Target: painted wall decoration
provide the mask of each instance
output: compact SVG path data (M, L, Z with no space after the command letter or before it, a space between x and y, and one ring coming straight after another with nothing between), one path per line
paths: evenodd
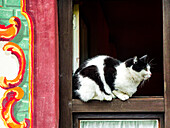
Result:
M33 25L32 21L30 17L26 11L26 0L0 0L0 128L31 128L33 123L33 65Z

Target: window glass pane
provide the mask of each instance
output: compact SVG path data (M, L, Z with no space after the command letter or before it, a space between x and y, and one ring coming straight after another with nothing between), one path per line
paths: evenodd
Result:
M157 128L159 127L158 120L81 120L80 123L80 128Z

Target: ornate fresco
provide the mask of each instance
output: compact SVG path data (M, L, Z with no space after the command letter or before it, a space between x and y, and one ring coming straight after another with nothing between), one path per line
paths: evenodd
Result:
M33 25L32 21L30 17L26 11L26 0L0 0L0 128L31 128L33 123L32 124L33 118L32 119L33 114Z

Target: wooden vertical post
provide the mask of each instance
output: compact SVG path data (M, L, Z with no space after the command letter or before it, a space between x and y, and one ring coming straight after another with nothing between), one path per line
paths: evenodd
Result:
M164 88L165 104L165 128L170 128L170 0L163 0L163 40L164 44L163 48L164 52Z
M72 128L72 66L73 46L72 41L73 43L73 38L72 15L72 0L60 0L58 1L59 15L59 38L60 46L59 44L60 54L59 56L60 60L60 67L59 65L60 73L60 105L63 105L61 106L60 107L60 128Z

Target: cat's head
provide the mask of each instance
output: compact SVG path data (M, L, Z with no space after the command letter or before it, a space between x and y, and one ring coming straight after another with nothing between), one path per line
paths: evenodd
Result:
M146 80L150 78L152 74L151 73L150 69L151 67L147 60L148 56L146 55L143 56L140 58L139 59L136 55L134 58L129 59L125 61L126 67L131 69L132 72L136 73L141 76L142 79L143 77L143 80Z

